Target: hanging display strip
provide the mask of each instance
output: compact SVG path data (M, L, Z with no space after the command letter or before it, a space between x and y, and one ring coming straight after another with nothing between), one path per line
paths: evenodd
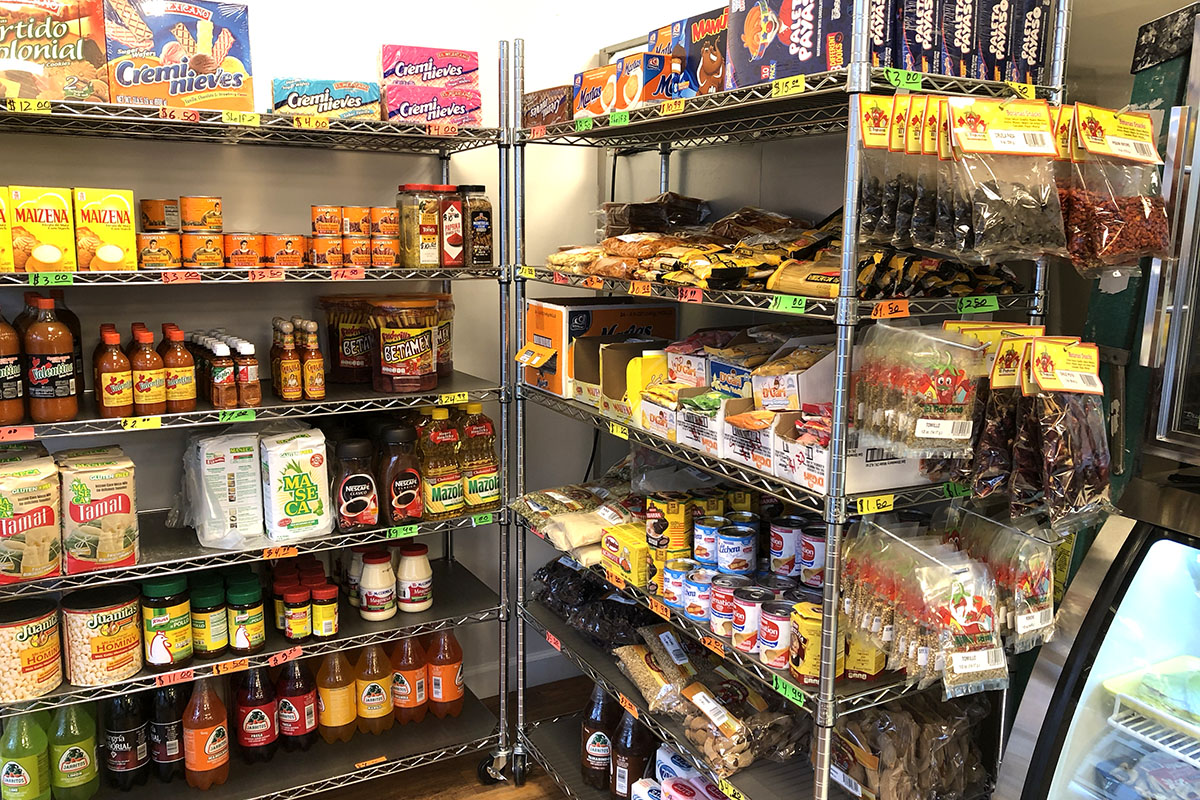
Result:
M130 678L102 686L76 687L65 683L37 699L11 703L0 703L0 718L32 711L47 710L177 683L189 682L197 678L261 666L277 666L287 660L350 650L369 644L382 644L418 634L501 619L502 599L461 564L438 561L433 564L435 583L445 586L455 586L455 591L440 598L436 607L427 611L402 614L381 622L367 622L355 609L344 602L339 612L340 628L338 634L327 639L311 640L295 647L272 627L266 631L266 644L263 650L249 657L233 657L210 661L196 660L186 669L155 674L145 669Z
M134 270L98 272L85 271L58 273L0 273L0 285L57 286L88 285L105 286L150 285L167 285L177 283L198 283L241 284L267 281L300 282L328 282L332 280L348 279L344 269L305 266L270 270L262 269ZM366 268L355 279L371 281L446 280L496 279L502 276L504 269L467 267L451 269L406 269Z

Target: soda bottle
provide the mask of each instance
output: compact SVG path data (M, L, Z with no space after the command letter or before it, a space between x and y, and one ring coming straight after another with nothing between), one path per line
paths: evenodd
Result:
M319 734L328 744L337 741L350 741L356 728L356 684L349 662L343 652L327 654L319 667L317 677Z
M34 720L49 738L52 728L52 718L49 710L42 710L31 712Z
M581 774L585 784L600 790L608 790L611 766L612 743L621 714L621 706L602 686L596 685L593 690L586 715L581 727Z
M3 779L0 783L0 796L5 800L50 800L51 790L47 735L29 713L11 719L6 722L3 736L0 740L0 758L3 762L0 771Z
M55 714L49 744L50 786L54 800L87 800L99 790L99 775L96 759L96 730L94 721L79 705L61 707Z
M185 712L183 722L186 780L190 786L203 790L226 783L229 770L229 743L226 708L207 678L202 678L196 681L192 695Z
M187 688L180 683L154 689L152 694L149 731L150 753L154 773L161 782L169 783L177 776L183 776L185 771L183 736L183 718L188 702Z
M611 796L617 800L629 800L632 786L645 772L648 765L654 758L655 738L626 710L622 715L613 740L609 787Z
M280 743L286 751L308 751L317 736L317 689L313 677L302 661L294 660L285 663L276 683Z
M149 771L148 724L143 695L133 693L102 700L102 712L104 721L105 771L107 783L118 790L129 791L136 785L145 785Z
M452 631L444 630L433 633L428 651L429 709L436 718L456 717L462 712L464 693L463 666L463 653Z
M255 667L242 674L237 682L235 705L237 725L237 740L246 763L266 762L273 758L278 747L278 713L275 692L264 667Z
M467 513L473 514L498 509L501 503L499 480L499 464L496 454L494 425L490 419L482 413L482 403L469 403L461 420L462 443L459 455Z
M428 709L427 702L427 656L416 637L406 637L397 643L391 655L391 663L393 672L392 695L395 721L401 724L410 722L419 723L425 718Z
M392 711L392 688L393 672L389 658L381 646L373 644L365 647L360 653L355 670L357 701L358 730L362 733L379 734L389 730L394 722Z

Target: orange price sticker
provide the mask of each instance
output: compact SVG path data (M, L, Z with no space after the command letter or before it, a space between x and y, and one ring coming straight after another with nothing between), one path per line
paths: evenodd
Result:
M431 123L427 125L427 131L429 135L441 137L457 136L459 133L459 129L458 125L449 123Z
M298 547L294 546L275 546L277 547L264 548L262 552L262 560L273 560L290 558L298 556Z
M612 585L619 590L624 590L626 587L626 582L623 576L620 575L609 570L606 570L607 581Z
M302 649L299 645L282 652L274 654L268 657L268 665L275 667L298 658L302 655Z
M34 439L34 430L33 426L25 425L27 426L15 426L0 428L0 441L26 441Z
M876 302L872 309L871 314L871 319L886 319L906 317L910 315L908 299L899 299L897 300L887 300Z
M530 129L530 139L537 139L546 137L547 131L546 126L535 126Z
M184 283L198 283L202 281L202 277L201 273L196 271L172 270L162 271L161 277L163 284Z
M650 610L657 615L666 620L670 620L671 615L667 606L662 602L656 598L650 597L648 600Z
M267 269L251 269L249 273L249 280L252 282L267 281L284 281L284 270L279 268L269 268Z
M582 283L583 286L590 289L604 289L604 279L599 276L587 276Z
M647 297L652 295L652 286L650 282L640 281L631 281L630 286L629 293L634 296L645 296Z
M638 719L638 708L623 694L618 694L619 704L633 717Z
M350 267L348 268L335 268L331 269L331 276L332 280L361 280L365 278L365 268L361 267Z
M677 297L679 302L696 303L701 303L703 300L703 291L701 288L692 286L679 287Z
M725 655L725 646L721 641L711 636L706 636L701 638L701 643L706 647L719 656L724 657Z
M159 109L159 119L192 123L197 123L201 120L198 110L192 109L169 107L163 107Z
M387 756L382 756L381 756L361 762L357 762L355 765L355 769L361 769L378 764L383 763L387 761Z
M194 678L194 669L186 669L155 676L155 687L163 687L186 682L191 682Z
M563 285L569 285L569 278L564 274L560 272L556 271L553 274L553 283Z
M547 631L546 636L546 640L550 646L551 646L556 650L561 652L562 648L561 641L553 634Z
M249 668L249 663L248 658L242 658L231 661L213 665L213 674L218 676L246 670Z

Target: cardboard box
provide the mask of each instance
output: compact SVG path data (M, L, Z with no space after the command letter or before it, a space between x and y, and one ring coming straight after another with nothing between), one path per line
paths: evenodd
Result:
M974 36L975 16L974 11L975 0L940 0L939 12L940 24L938 71L942 74L957 77L969 77L972 70L975 41Z
M667 64L676 74L672 91L675 97L689 97L723 91L726 85L729 7L723 6L709 12L688 18L649 32L647 52L666 56L677 61Z
M780 375L764 376L751 375L751 384L756 408L773 411L798 411L805 402L821 402L818 397L824 398L833 376L836 354L831 352L804 372L791 372ZM831 336L815 336L792 339L772 355L772 359L784 357L801 346L831 343Z
M678 412L654 402L643 398L640 405L640 414L639 425L643 430L672 442L677 442L676 428Z
M976 0L976 9L971 78L999 81L1007 80L1008 76L1010 41L1014 0Z
M751 377L752 367L743 366L716 355L708 355L709 386L715 390L733 397L753 398L753 394ZM743 330L726 344L726 348L742 345L758 344Z
M617 66L617 77L615 111L631 110L659 103L672 97L672 73L669 65L670 59L663 56L644 53L640 53L619 59Z
M478 52L456 49L384 44L380 51L380 86L401 85L480 90Z
M482 123L481 112L481 93L477 90L466 88L445 88L394 84L384 87L383 107L386 121L397 123L427 124L434 123L479 127Z
M844 66L851 32L850 0L811 0L802 4L789 0L731 0L728 22L726 88L748 87L786 77L821 72ZM875 22L884 23L883 35L890 33L890 15L883 13L876 21L875 6L890 6L891 0L871 0L872 27L871 32L873 58L885 58L890 65L890 38L882 42L883 51L877 55Z
M247 6L210 0L165 3L160 0L104 0L109 84L113 102L125 104L247 111L254 111L253 79Z
M1050 20L1054 14L1051 0L1015 0L1012 18L1012 28L1009 40L1009 80L1025 83L1042 84Z
M945 0L897 0L899 24L895 32L896 52L893 63L899 68L927 73L936 71L940 52L940 5Z
M0 97L108 103L110 97L105 52L103 0L0 0Z
M381 91L379 83L343 80L312 80L288 78L272 80L273 109L275 114L290 115L302 115L341 119L363 118L368 119L381 119Z
M0 185L0 272L15 272L13 255L9 208L9 187Z
M579 338L593 336L609 336L627 339L635 335L673 339L676 331L676 305L671 303L639 303L630 298L615 298L603 300L588 297L529 299L525 309L527 342L551 350L555 355L540 367L525 367L524 382L564 398L572 397L570 381L574 373L574 343Z
M644 523L631 522L605 529L600 541L603 565L605 569L623 577L627 583L639 588L645 588L649 580L650 556L650 548L646 541L646 532Z
M775 449L773 441L775 425L756 431L737 428L728 421L728 417L753 410L754 404L752 398L733 398L726 402L722 423L721 444L724 453L721 457L769 474L774 474L775 460Z
M575 75L572 90L573 94L572 105L573 118L594 117L605 115L616 109L618 64L614 63L584 71Z
M577 401L599 409L601 405L600 376L600 348L605 344L627 341L630 336L585 336L575 340L573 351L574 355L572 375L569 380L570 391L568 396Z
M849 494L861 494L930 483L919 468L918 460L902 458L881 448L860 448L852 435L845 461L845 491ZM799 417L798 411L778 415L773 438L775 476L817 492L828 491L830 448L815 445L801 445L796 440L795 422Z
M521 127L529 128L570 121L572 118L573 86L567 85L525 93L522 99L522 110Z
M886 665L886 655L879 649L863 641L857 636L850 636L848 651L845 661L845 677L850 680L872 680L876 678L883 672Z
M717 414L711 417L681 407L676 414L676 442L716 458L723 458L722 433L725 409L730 400L725 400ZM680 391L680 398L694 396L711 391L707 386Z
M673 382L686 384L693 387L708 388L710 379L709 372L709 359L705 353L691 354L668 352L668 379Z
M15 271L21 272L48 271L76 271L77 266L73 208L71 190L64 188L11 186L9 192L11 218L10 223Z
M601 385L601 413L608 417L637 425L640 421L641 391L652 383L666 381L666 354L642 355L646 351L660 350L667 342L661 338L601 345L600 349Z
M94 271L135 270L137 266L137 255L132 190L74 188L76 254L78 270Z

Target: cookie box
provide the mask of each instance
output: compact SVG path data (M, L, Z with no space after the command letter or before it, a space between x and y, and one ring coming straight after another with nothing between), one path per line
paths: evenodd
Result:
M454 49L399 45L382 45L380 60L381 85L407 85L444 88L458 88L479 90L479 52Z
M522 100L522 127L529 128L570 121L572 117L573 87L566 85L525 93Z
M617 80L615 106L616 111L630 110L658 103L671 98L671 73L667 57L643 53L622 57L617 64Z
M696 15L649 32L647 52L676 60L669 65L676 73L673 97L687 97L723 91L726 81L726 63L729 10L726 5L704 14Z
M387 121L397 123L430 124L435 123L477 127L481 125L481 96L478 90L466 88L442 88L427 86L393 85L384 86L384 106Z
M590 69L575 75L573 85L573 118L602 116L616 110L618 64L614 63Z
M273 109L276 114L313 116L329 118L348 119L355 118L380 119L381 109L381 94L379 84L373 82L322 80L288 78L272 80Z
M0 97L97 102L106 102L110 99L106 65L102 0L0 0Z

